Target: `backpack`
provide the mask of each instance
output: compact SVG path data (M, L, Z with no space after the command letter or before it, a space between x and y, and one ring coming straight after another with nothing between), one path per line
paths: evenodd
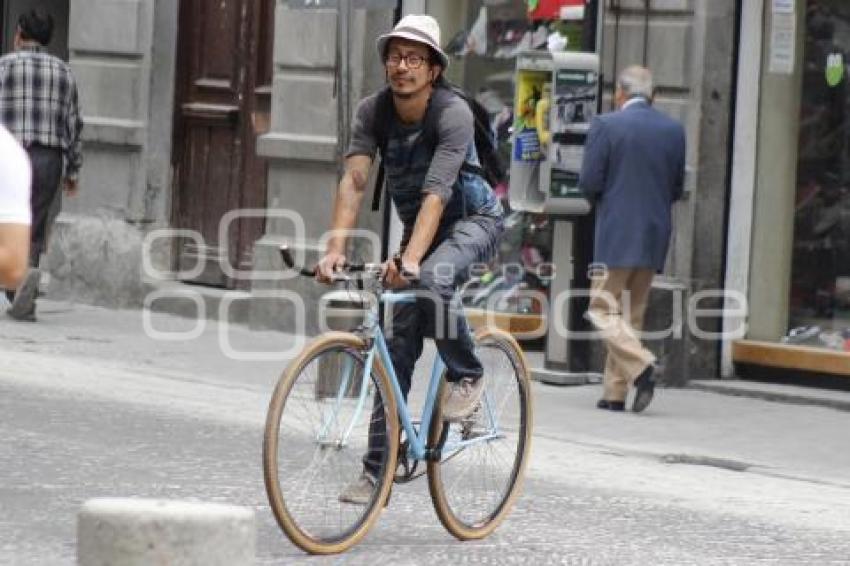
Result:
M492 188L506 179L506 169L499 156L494 137L490 125L490 117L485 108L471 96L455 85L448 84L436 86L423 121L423 137L430 150L437 147L437 126L442 111L447 105L446 96L458 96L467 103L473 115L475 148L481 167L464 162L460 170L480 175ZM392 93L389 87L384 87L378 95L376 103L376 111L373 134L382 157L384 156L388 140L390 125L395 118ZM372 210L379 210L384 174L382 165L373 197Z

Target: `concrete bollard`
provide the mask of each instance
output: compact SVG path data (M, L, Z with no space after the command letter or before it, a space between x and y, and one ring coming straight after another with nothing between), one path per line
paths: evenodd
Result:
M160 500L121 498L102 498L86 501L78 514L77 533L77 557L79 566L241 566L255 563L256 528L254 513L248 508L218 504Z

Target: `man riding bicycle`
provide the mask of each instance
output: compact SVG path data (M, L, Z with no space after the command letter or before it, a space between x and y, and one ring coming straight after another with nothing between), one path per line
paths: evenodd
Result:
M317 266L316 279L330 284L336 271L345 265L346 232L354 228L374 156L380 148L388 190L404 227L400 253L382 266L385 286L395 289L411 287L422 292L415 303L394 305L388 348L405 399L409 391L415 362L421 355L424 337L432 335L446 368L448 386L441 404L445 420L461 420L475 411L483 392L482 366L476 355L464 316L450 306L459 302L454 289L467 278L471 264L487 262L495 255L503 228L502 207L482 174L474 142L474 118L468 103L450 89L442 74L450 62L440 47L440 31L436 20L426 15L407 15L390 32L377 38L377 49L384 63L389 91L375 93L359 101L350 144L345 159L345 171L338 188L332 220L333 237L328 241L326 253ZM379 434L370 436L369 452L364 457L364 473L340 495L341 502L366 503L372 493L385 439ZM426 111L439 117L433 134L426 126ZM383 412L375 410L376 429L383 430Z

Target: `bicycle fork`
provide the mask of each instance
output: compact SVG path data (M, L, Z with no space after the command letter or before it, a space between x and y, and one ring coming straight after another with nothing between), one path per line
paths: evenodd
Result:
M337 439L329 438L328 435L333 426L338 423L338 417L343 400L351 382L354 371L354 360L352 356L347 356L344 361L340 377L340 382L333 408L325 417L325 421L317 436L316 442L323 447L332 447L339 450L347 446L349 438L362 413L368 391L369 379L374 358L375 348L370 348L365 362L360 384L357 402L352 416L344 432Z

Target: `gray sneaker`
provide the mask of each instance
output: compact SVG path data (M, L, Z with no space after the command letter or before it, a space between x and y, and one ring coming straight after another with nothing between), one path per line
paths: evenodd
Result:
M441 406L443 419L450 422L457 422L462 420L472 414L478 406L484 389L484 377L476 379L465 377L456 382L448 382L445 388Z
M35 301L37 296L40 280L40 270L35 268L30 268L21 285L16 291L11 305L7 310L8 315L16 320L29 321L35 321Z
M376 481L371 475L364 471L356 480L348 485L338 497L339 502L361 505L367 505L372 497L376 487Z

